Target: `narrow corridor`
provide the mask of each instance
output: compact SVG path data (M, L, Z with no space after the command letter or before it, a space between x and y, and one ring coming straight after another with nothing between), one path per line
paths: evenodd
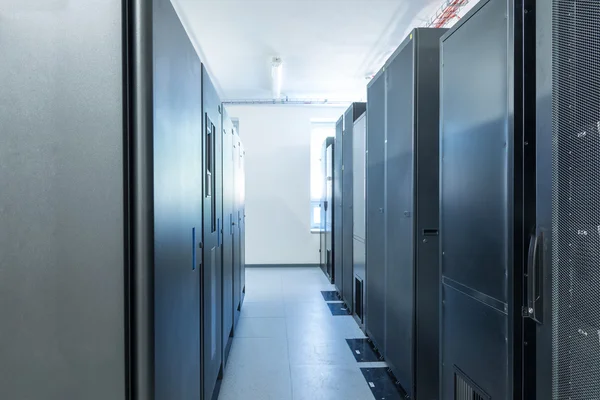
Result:
M360 400L401 398L391 390L391 381L385 373L385 362L357 362L355 356L361 351L352 350L346 339L365 339L364 335L351 315L333 315L322 292L335 290L318 267L310 268L247 268L246 273L246 296L221 388L219 400L288 400ZM378 371L386 378L380 383L371 378L368 382L362 369L377 368L370 371Z

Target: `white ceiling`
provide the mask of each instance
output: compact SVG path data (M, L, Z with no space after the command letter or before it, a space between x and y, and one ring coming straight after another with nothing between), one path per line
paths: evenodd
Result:
M441 4L441 0L173 0L180 15L223 100L268 99L271 95L270 58L281 55L284 64L282 94L292 99L313 98L345 101L363 100L366 96L366 76L375 73L413 27L423 25Z

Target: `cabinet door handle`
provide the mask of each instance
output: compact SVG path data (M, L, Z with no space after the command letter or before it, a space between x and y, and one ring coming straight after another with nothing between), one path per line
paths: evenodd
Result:
M196 229L194 226L192 229L192 270L195 270L196 268Z
M540 256L540 248L543 248L543 235L541 233L532 233L530 237L527 264L527 292L525 309L523 314L539 324L543 323L542 317L543 315L543 254ZM540 247L541 240L542 246Z

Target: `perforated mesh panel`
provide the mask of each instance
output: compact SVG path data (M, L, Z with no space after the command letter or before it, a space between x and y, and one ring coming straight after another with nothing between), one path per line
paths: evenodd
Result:
M596 0L553 0L553 137L554 141L553 202L552 304L553 310L553 399L580 400L600 399L600 2Z

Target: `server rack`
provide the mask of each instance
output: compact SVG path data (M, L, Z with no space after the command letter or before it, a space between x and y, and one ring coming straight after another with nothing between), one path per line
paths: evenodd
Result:
M383 207L385 213L380 217L383 210L376 210L369 204L368 217L374 216L374 221L368 221L369 233L379 229L385 233L385 257L382 265L376 254L368 259L375 262L373 267L380 275L371 283L371 265L367 264L368 279L367 284L368 299L384 308L367 315L368 327L378 327L374 338L392 371L408 397L426 399L437 398L439 378L437 369L430 366L438 365L438 308L439 300L438 234L439 224L438 211L439 87L439 39L446 30L419 28L410 33L370 84L369 89L369 134L369 167L375 169L369 176L369 194L385 185L383 192ZM381 247L380 243L369 242L368 246ZM384 165L383 178L380 165L383 160ZM370 121L378 115L379 121Z
M205 398L212 398L215 391L222 367L222 319L223 313L221 301L222 295L222 243L222 178L222 150L221 104L215 89L203 64L202 69L202 103L203 129L202 133L203 167L203 202L202 263L202 282L203 286L202 307L203 328L202 332L203 358L203 386Z
M367 89L368 106L367 111L366 152L366 219L365 223L366 239L366 260L365 331L373 343L375 348L383 354L385 350L385 295L385 264L385 221L384 214L385 192L385 163L386 87L385 78L382 73L369 82Z
M441 46L440 171L441 262L442 284L441 327L441 399L520 399L523 395L523 267L527 260L526 236L531 227L532 196L528 189L535 187L529 160L532 153L530 143L535 143L534 110L529 91L535 67L535 52L532 36L526 34L533 11L529 1L511 0L507 1L489 0L480 2L443 37Z
M235 276L234 284L237 286L234 292L237 298L236 300L238 314L242 307L245 296L245 226L245 221L246 217L245 210L245 152L243 144L238 132L236 138L238 143L234 146L237 156L236 166L234 170L236 193L235 210L237 217L237 228L234 232L235 237L234 242L234 262L235 266L234 270Z
M333 149L334 137L329 137L324 141L321 159L323 182L323 191L322 200L320 205L321 221L322 229L320 233L320 264L321 268L330 281L333 282L332 245L333 209L332 187L333 181Z
M240 315L244 294L243 276L245 271L242 261L242 245L243 227L242 222L243 202L241 189L244 178L242 174L242 150L241 139L236 131L233 136L233 153L234 157L233 176L235 191L233 202L233 267L234 278L233 280L234 310L234 333L235 333Z
M335 216L334 209L333 187L334 171L333 165L335 148L334 150L334 144L335 138L330 138L327 148L326 157L327 161L325 194L326 198L326 212L325 216L326 220L325 229L325 244L326 266L326 270L332 284L334 282L333 253L333 244L334 240L333 233L334 220Z
M341 296L343 291L343 253L342 230L342 212L343 208L342 201L342 153L344 122L343 116L338 119L336 126L335 143L334 160L333 189L334 215L333 224L333 278L336 289Z
M325 139L322 145L320 160L321 175L323 179L321 183L322 195L319 204L320 221L319 242L319 257L320 259L319 264L324 274L328 277L326 261L325 225L326 211L326 195L327 183L326 179L327 161L326 157L327 151L327 143Z
M342 238L342 279L340 296L348 308L349 312L353 311L354 270L353 251L353 158L353 130L355 121L366 112L366 103L357 103L352 104L345 112L343 118L343 128L341 152L342 152L341 185L341 189L342 207L340 215L342 222L342 228L341 232Z
M246 193L245 188L245 164L246 152L245 152L243 143L240 139L240 164L238 180L239 209L240 241L240 275L241 297L241 301L240 308L244 300L246 291L245 282L245 268L246 264L245 259L245 223L246 219L245 202L245 197Z
M222 305L223 309L222 326L222 333L223 337L222 342L223 353L222 354L223 364L226 363L233 337L234 313L234 248L233 244L235 223L234 218L234 198L235 194L234 177L234 173L235 157L233 144L235 135L233 124L224 106L222 109L222 134L223 138L222 165L222 203L223 211L222 254Z
M366 144L366 113L364 113L354 122L352 143L353 181L353 246L352 250L353 258L353 300L354 298L353 310L354 316L362 330L364 330L364 312L366 275L365 222L365 214L366 210L365 205L366 196L365 192Z
M600 16L600 3L591 1L554 0L536 2L536 78L537 124L534 144L536 204L534 211L536 228L531 230L529 255L526 272L525 326L527 346L525 370L532 372L525 375L525 399L585 399L600 398L599 362L600 317L599 310L600 208L598 204L600 141L600 93L598 89L600 70L598 46L600 27L596 22Z
M0 96L0 187L0 313L3 323L0 357L0 398L89 399L151 399L200 398L200 282L194 257L200 236L194 241L194 230L201 228L200 184L201 158L199 153L201 118L189 118L186 127L178 123L191 109L200 110L200 62L169 1L83 1L61 3L60 7L31 8L31 2L15 2L2 10L0 50L4 56L0 70L3 86ZM184 185L173 184L172 173L190 177Z

